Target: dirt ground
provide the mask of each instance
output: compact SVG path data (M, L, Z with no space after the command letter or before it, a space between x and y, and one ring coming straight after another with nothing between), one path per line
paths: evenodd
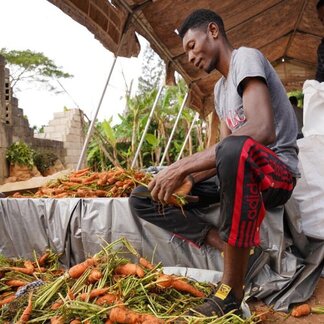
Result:
M265 312L269 312L263 316L262 321L263 324L271 324L276 323L293 324L324 324L324 314L311 314L307 316L298 318L293 317L286 313L276 312L273 311L261 302L250 302L249 305L251 310L259 314ZM324 306L324 278L321 278L318 283L313 295L308 302L311 306Z

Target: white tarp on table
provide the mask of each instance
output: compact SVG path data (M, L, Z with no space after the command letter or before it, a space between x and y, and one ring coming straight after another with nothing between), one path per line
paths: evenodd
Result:
M126 237L141 255L149 258L153 257L154 263L161 262L165 266L187 267L223 271L223 259L219 252L207 246L200 249L149 223L133 218L130 211L127 198L103 199L105 198L89 199L72 198L68 199L6 199L0 199L0 253L10 257L32 257L33 250L41 254L48 246L62 255L61 262L68 267L99 251L104 241L111 242L122 236ZM262 225L261 231L263 252L258 262L249 271L247 289L248 294L261 298L267 303L274 305L274 309L286 311L291 303L301 302L309 298L313 293L323 267L324 251L324 245L323 241L307 238L301 231L300 222L300 216L294 204L290 201L286 206L286 214L282 208L277 208L268 213ZM196 216L208 219L217 225L220 206L216 205Z

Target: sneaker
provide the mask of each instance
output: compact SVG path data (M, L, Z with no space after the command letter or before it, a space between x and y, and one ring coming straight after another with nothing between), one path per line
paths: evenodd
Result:
M196 307L189 311L188 315L192 316L197 315L197 313L201 314L207 317L216 316L220 317L231 311L238 316L242 316L242 311L240 305L241 304L235 297L231 290L231 287L223 283L219 283L216 291L210 296L206 298L204 303Z

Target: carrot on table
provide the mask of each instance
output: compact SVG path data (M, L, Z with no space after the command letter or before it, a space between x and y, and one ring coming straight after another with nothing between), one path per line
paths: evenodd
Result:
M90 171L90 170L89 166L88 168L80 169L82 170L75 171L72 173L70 174L73 175L75 177L80 177L86 174Z
M127 275L136 275L141 278L145 276L144 270L138 265L137 264L129 263L125 263L127 264L120 265L116 267L114 271L116 274Z
M297 317L305 316L310 314L311 312L311 308L309 304L301 304L303 305L295 306L293 309L291 313L292 316Z
M69 274L71 278L76 279L80 277L88 268L95 265L96 264L96 260L93 258L89 258L83 262L76 265L72 267L68 270L68 274Z
M34 270L34 267L33 269L24 267L9 267L5 269L8 269L6 270L17 272L23 273L29 275L33 274Z
M28 300L28 304L17 323L21 324L26 323L28 322L32 312L32 293L30 293L29 296Z

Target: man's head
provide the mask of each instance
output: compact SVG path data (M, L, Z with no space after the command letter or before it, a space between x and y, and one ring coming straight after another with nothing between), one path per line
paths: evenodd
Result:
M316 6L318 15L318 17L324 26L324 0L319 0Z
M216 67L218 52L218 46L216 41L221 38L226 40L226 36L224 28L224 24L222 18L213 11L205 9L199 9L190 14L185 20L179 29L178 32L183 41L183 47L188 56L189 61L197 67L204 70L209 73Z

